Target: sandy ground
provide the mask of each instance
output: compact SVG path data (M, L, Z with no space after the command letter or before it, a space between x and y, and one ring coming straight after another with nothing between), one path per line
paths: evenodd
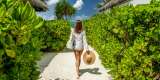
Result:
M77 80L76 77L77 77L76 75L75 60L74 53L72 52L61 52L59 53L55 56L50 61L47 65L43 66L44 70L43 68L42 71L40 75L40 79L38 80ZM112 80L111 76L108 74L106 73L110 70L106 70L101 63L100 59L99 58L97 53L95 51L96 56L96 60L94 64L90 65L87 65L83 63L83 59L81 62L80 71L81 75L79 80ZM90 49L94 51L91 47ZM45 63L43 62L42 62L43 64Z

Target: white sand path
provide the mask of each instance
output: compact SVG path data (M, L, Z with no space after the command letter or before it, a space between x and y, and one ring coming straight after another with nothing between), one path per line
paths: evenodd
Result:
M59 54L55 56L50 62L47 67L45 67L44 71L41 73L40 78L39 80L77 80L76 77L75 59L74 53L72 52L64 52L60 53L57 53ZM95 51L96 55L96 60L94 64L92 65L88 65L84 64L83 60L81 61L80 70L81 75L79 80L111 80L111 76L108 74L106 73L110 70L106 70L101 63L101 60L99 58L97 53ZM94 51L91 47L90 49L92 49ZM82 56L81 58L83 59Z

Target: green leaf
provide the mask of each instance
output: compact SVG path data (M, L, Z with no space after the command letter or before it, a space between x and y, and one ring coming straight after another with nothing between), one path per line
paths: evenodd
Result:
M16 54L14 50L7 49L5 50L7 54L7 56L8 56L12 58L15 58L16 56Z
M114 33L118 33L119 30L115 28L113 30Z
M37 29L43 25L44 23L44 21L42 21L33 28Z

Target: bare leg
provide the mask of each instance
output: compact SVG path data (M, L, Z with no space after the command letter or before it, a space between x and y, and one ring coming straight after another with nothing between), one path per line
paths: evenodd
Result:
M79 66L80 68L81 59L81 55L83 51L83 50L79 51L75 51L76 63L76 69L78 77L77 77L78 79L80 75L79 71L80 73Z
M75 63L77 75L78 75L78 51L74 50L75 58L76 59Z

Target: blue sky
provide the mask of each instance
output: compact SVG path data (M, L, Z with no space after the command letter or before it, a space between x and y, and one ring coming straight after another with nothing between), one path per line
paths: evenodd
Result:
M92 16L97 13L96 5L104 0L80 0L83 1L83 5L80 7L83 7L79 10L77 12L74 17L74 19L79 19L80 18L85 19L90 17L91 16ZM145 4L150 2L150 0L131 0L131 2L130 3L134 5L141 4ZM77 1L79 0L68 0L73 6L76 2Z
M96 6L98 3L102 1L103 0L83 0L83 4L80 10L77 10L76 14L75 14L74 18L79 18L80 17L84 19L85 18L87 18L95 14L96 14L97 11ZM76 0L68 0L73 6L76 2Z
M73 8L74 6L77 10L76 14L74 15L72 19L73 21L79 19L85 19L90 17L91 16L92 16L97 13L96 5L103 0L68 0L71 5L73 5ZM42 17L43 19L47 20L51 20L56 19L56 17L54 13L55 9L54 9L56 5L57 2L59 2L59 0L46 0L46 2L48 6L48 10L45 12L37 12L37 15ZM149 0L134 0L130 2L130 3L134 5L148 3L151 1Z
M97 6L98 2L101 2L101 0L68 0L70 4L74 6L74 8L76 4L76 7L82 7L79 9L77 9L77 11L75 15L74 15L72 19L74 20L79 19L84 19L88 18L93 15L96 14L97 10L96 9L96 4ZM55 14L54 13L54 9L55 11L54 7L55 7L57 2L59 2L59 0L46 0L46 2L48 6L48 10L45 12L37 12L37 15L40 16L46 20L52 20L56 18ZM82 4L79 2L76 1L80 1L84 3ZM75 3L77 2L77 4Z

